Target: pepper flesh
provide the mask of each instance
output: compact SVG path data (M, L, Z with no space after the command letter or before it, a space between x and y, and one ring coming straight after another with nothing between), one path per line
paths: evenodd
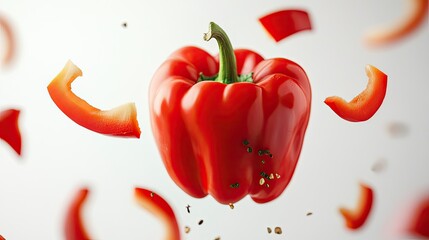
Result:
M346 225L349 229L355 230L363 226L367 219L370 213L372 208L374 195L372 188L366 185L361 183L360 186L360 195L358 205L354 210L344 208L340 208L340 213L344 218Z
M311 23L308 12L303 10L293 9L288 9L286 10L282 10L271 13L259 18L259 21L264 28L271 37L277 42L282 40L289 36L301 31L308 30L312 29Z
M169 174L179 187L193 197L202 198L209 194L222 204L235 203L248 194L255 202L262 203L273 200L281 194L292 178L301 150L305 132L309 118L311 98L310 84L304 71L298 64L286 59L278 58L265 60L258 54L250 50L240 49L230 53L232 59L228 61L236 71L236 78L253 73L252 82L234 82L227 84L214 80L206 80L200 77L200 73L204 76L218 76L224 73L232 78L231 70L222 70L222 58L229 53L224 53L225 47L221 48L219 59L196 47L185 47L173 53L159 68L152 79L150 87L150 108L153 133L164 164ZM272 173L279 177L267 180L267 184L259 185L262 172L268 175ZM259 150L269 150L270 154L259 155ZM255 149L251 153L247 152L249 148ZM244 139L248 144L244 145Z
M142 188L135 188L134 195L137 202L143 207L154 215L163 220L167 229L166 230L165 240L180 240L180 233L176 217L173 210L167 201L157 194L149 190Z
M103 111L92 106L82 99L74 94L71 90L71 84L77 77L82 75L82 71L70 61L68 61L63 69L51 82L48 86L48 91L52 99L59 109L71 119L78 124L90 130L103 134L124 137L132 137L139 138L141 132L137 120L137 115L135 105L134 103L128 103L109 110Z
M20 112L20 110L14 109L6 109L8 110L1 111L0 114L0 139L2 139L19 155L21 155L21 148L22 142L21 135L18 123Z
M405 13L403 17L395 24L391 26L373 30L365 35L365 42L370 46L383 46L395 42L404 38L409 35L416 30L419 26L423 24L428 12L429 0L407 0L409 7L409 11Z
M412 234L423 237L428 238L429 238L429 194L426 194L423 198L419 200L417 204L412 211L412 218L410 222L407 230Z
M83 223L81 214L83 205L87 197L89 190L85 188L81 188L77 193L72 200L68 208L66 215L64 226L64 231L66 240L86 240L91 239L88 234Z
M365 90L359 94L349 102L347 102L342 98L337 96L333 96L326 98L324 102L339 116L344 119L353 122L358 122L365 121L371 118L377 111L381 105L384 99L386 93L387 85L387 75L382 72L378 69L371 65L367 65L365 70L368 77L369 77L368 84Z
M13 32L11 27L8 21L4 17L0 15L0 29L4 32L5 38L5 46L6 44L5 50L6 50L4 54L3 53L3 58L2 60L3 64L9 64L13 58L14 54L15 44Z

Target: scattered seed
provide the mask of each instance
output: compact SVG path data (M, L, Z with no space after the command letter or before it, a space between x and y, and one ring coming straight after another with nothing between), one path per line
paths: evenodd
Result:
M273 158L273 156L270 152L269 157L272 158Z
M278 180L280 177L280 176L277 172L275 175Z
M187 235L190 231L190 227L186 226L185 227L185 232Z
M271 180L274 179L274 174L272 172L269 176L270 181Z
M203 220L201 219L198 223L198 225L202 225L203 224Z
M152 197L154 197L154 193L152 191L150 194L150 197L154 198Z
M230 209L234 209L234 204L233 203L229 203L229 205Z
M270 234L272 231L273 230L269 227L267 227L267 232Z
M265 183L265 179L264 178L260 178L259 183L261 185L263 185Z
M261 171L260 176L268 179L269 178L268 174L264 173L266 172L262 172Z
M261 156L263 155L263 150L258 150L258 155Z
M274 232L277 234L282 234L282 229L279 227L275 227Z
M250 147L247 147L247 152L250 153L254 150Z
M268 188L271 186L267 183L266 186Z
M409 133L409 128L405 123L401 122L392 122L388 124L387 129L389 135L393 138L397 138L406 137Z
M127 27L127 22L125 22L121 25L125 28Z
M261 163L264 164L265 164L265 160L261 160Z
M247 146L249 143L249 141L247 140L243 140L243 145Z
M378 161L374 163L371 169L372 171L377 173L383 171L387 166L387 160L385 159L378 159L380 160L376 160Z
M233 188L239 188L239 183L233 183L235 184L231 184L230 187Z
M190 213L190 207L192 206L188 205L186 207L188 213Z
M221 238L219 236L214 239L215 240L221 240Z
M309 212L306 214L306 216L310 216L314 213L310 212Z

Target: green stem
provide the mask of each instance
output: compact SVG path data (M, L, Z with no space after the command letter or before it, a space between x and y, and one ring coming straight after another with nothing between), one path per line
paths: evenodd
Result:
M215 80L216 81L227 84L238 82L239 78L237 73L236 60L232 46L230 41L227 35L222 28L215 23L210 21L209 27L209 31L204 34L204 40L208 41L213 38L215 38L218 44L219 50L219 71L218 75Z

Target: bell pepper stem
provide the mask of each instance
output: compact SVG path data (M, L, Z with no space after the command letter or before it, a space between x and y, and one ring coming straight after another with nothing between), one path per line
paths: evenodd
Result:
M218 75L215 80L216 81L227 84L238 82L239 80L237 72L236 60L233 48L231 43L227 35L223 29L214 22L210 22L208 32L204 34L204 40L208 41L213 38L215 38L218 44L219 50L219 71Z

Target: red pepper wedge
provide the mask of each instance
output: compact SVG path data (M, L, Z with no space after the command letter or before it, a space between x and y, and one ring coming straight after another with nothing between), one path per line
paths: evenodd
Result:
M0 112L0 139L2 139L11 146L14 151L19 155L21 155L22 140L18 122L20 114L20 110L14 109L9 109Z
M259 17L259 21L270 36L277 42L281 41L289 36L302 31L307 30L311 30L312 27L308 12L303 10L291 9L282 10L270 13L260 18Z
M141 132L137 120L137 115L135 105L134 103L128 103L109 110L103 111L92 106L82 99L74 94L71 90L71 84L77 77L82 75L82 71L70 61L68 61L63 69L51 82L48 86L48 91L52 99L59 109L71 119L78 124L90 130L103 134L122 137L132 137L139 138Z
M3 53L3 57L2 61L4 65L10 63L13 58L14 54L15 44L13 32L11 27L8 21L4 17L0 15L0 29L4 32L5 38L5 43L6 45L5 50L6 50L4 54Z
M150 86L150 108L152 131L165 166L170 176L178 186L191 196L201 198L210 194L219 202L223 204L235 203L249 194L254 201L260 203L268 202L278 197L289 183L293 175L301 150L310 112L311 96L310 84L304 70L297 64L287 59L277 58L264 60L260 55L250 50L242 49L234 51L225 32L216 23L210 23L209 31L205 36L205 40L216 39L220 50L218 60L200 48L188 47L177 50L162 64L153 76Z
M396 42L404 38L409 35L416 30L419 26L423 24L428 12L429 2L428 0L407 0L409 5L409 9L396 24L392 24L392 26L372 30L365 35L365 42L370 46L382 46Z
M378 69L371 65L367 65L365 70L367 75L369 78L367 86L365 90L355 97L349 102L347 102L342 98L337 96L333 96L326 98L324 102L339 116L344 119L353 122L358 122L365 121L371 118L377 111L381 105L385 97L387 86L387 75L382 72Z
M180 240L180 233L179 228L176 217L172 208L167 201L157 194L149 190L142 188L135 188L134 194L135 198L139 205L143 207L154 215L161 219L165 223L166 229L166 234L164 240Z
M87 240L91 239L88 234L83 223L81 213L83 204L84 204L89 192L89 190L85 188L81 188L77 193L72 200L68 208L66 215L64 226L64 231L66 240Z
M348 228L354 230L358 229L363 226L367 219L371 211L374 199L374 194L372 188L367 185L360 183L360 196L359 200L358 205L355 209L340 208L340 212L343 217Z
M412 211L412 218L407 229L409 233L419 236L427 238L429 238L429 194L427 194L420 199L419 200L416 205Z

